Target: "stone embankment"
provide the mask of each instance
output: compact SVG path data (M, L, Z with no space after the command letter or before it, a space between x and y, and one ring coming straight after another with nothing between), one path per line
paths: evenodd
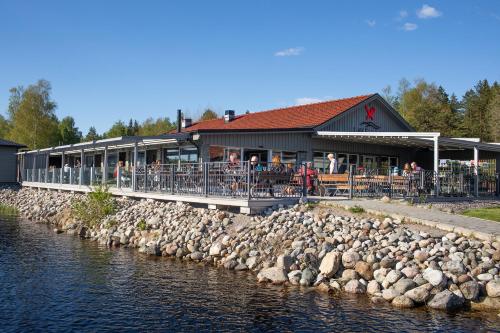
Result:
M81 199L83 195L24 189L18 190L0 190L0 202L17 208L25 218L53 224L57 231L72 233L109 246L121 246L137 248L140 252L202 262L234 270L250 270L256 272L258 281L263 282L316 287L319 291L335 293L340 292L369 295L375 303L390 302L393 306L403 308L426 306L434 309L451 310L470 307L480 309L500 310L500 243L466 238L453 233L438 237L426 232L405 226L401 221L385 218L351 216L325 209L310 210L307 206L301 205L269 211L264 215L248 217L217 210L194 208L189 205L146 200L117 199L118 213L108 217L97 227L88 229L70 216L71 201Z

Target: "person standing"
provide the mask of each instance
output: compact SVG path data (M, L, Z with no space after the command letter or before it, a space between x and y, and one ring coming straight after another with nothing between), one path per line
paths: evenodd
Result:
M327 155L327 157L330 161L329 168L329 173L332 174L337 174L338 172L338 164L336 158L335 158L333 153L331 153Z

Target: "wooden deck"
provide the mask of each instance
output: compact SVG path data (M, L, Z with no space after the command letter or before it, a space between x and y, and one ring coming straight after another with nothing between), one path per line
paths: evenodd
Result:
M235 197L224 197L200 196L177 194L172 194L156 192L135 192L130 189L109 187L109 192L116 196L122 196L140 199L151 199L165 201L182 202L205 205L210 209L225 208L230 207L237 208L242 214L256 214L270 207L281 205L290 205L298 202L298 198L253 198L249 201L247 198ZM92 190L90 186L84 185L56 184L50 183L28 182L23 182L21 186L41 189L76 192L81 192L86 193Z

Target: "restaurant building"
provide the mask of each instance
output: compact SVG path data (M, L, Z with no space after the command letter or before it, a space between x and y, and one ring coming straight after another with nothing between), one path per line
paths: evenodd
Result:
M216 163L228 163L230 157L242 163L255 155L264 167L274 161L296 170L303 162L312 162L312 167L320 174L330 173L328 155L333 154L337 163L336 174L349 174L369 171L387 175L400 175L404 165L413 162L417 163L420 169L432 172L436 184L440 170L480 166L472 171L473 175L486 174L494 178L500 171L500 144L485 143L473 138L446 138L435 132L428 133L416 132L378 93L356 97L250 113L238 114L233 110L227 110L222 118L196 122L182 118L179 109L177 118L178 129L163 135L151 137L121 137L25 152L19 155L25 183L63 183L81 186L101 182L139 192L144 181L137 177L145 169L144 192L147 188L148 169L161 169L163 173L170 166L176 166L172 173L178 172L186 165L198 165L201 171L203 163L212 163L204 169L215 168ZM194 184L195 193L207 195L209 185ZM192 174L187 183L197 183L210 176L203 174L195 181ZM488 185L488 193L498 193L498 184ZM180 186L171 184L170 192L182 193ZM250 198L250 175L245 182L248 186L246 194ZM480 182L476 180L475 195L481 190ZM436 190L432 190L434 196L440 193Z

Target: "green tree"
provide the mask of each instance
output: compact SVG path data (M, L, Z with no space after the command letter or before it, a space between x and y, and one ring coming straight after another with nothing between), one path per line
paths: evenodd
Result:
M39 80L36 84L32 85L25 89L19 88L11 89L11 96L8 109L11 123L9 134L10 139L19 143L25 144L31 149L37 149L52 146L57 144L59 139L58 122L57 118L54 112L56 108L56 103L50 98L51 89L50 82L43 80Z
M462 101L465 110L464 117L464 127L467 132L467 136L472 137L477 137L485 141L490 141L493 139L492 135L493 131L492 116L490 113L490 104L494 96L494 91L498 85L495 81L494 86L490 86L487 80L482 80L477 83L475 87L466 92Z
M113 124L113 125L104 135L104 137L109 138L111 138L123 136L127 136L127 127L124 123L123 121L118 121Z
M87 134L83 140L84 141L92 141L101 139L101 137L97 132L96 128L93 126L91 126Z
M60 120L59 127L59 132L61 144L72 144L80 142L82 137L82 134L75 125L74 117L68 116Z
M140 126L139 125L137 121L138 120L134 120L130 119L127 128L127 135L130 136L134 136L138 135Z
M208 120L217 119L218 117L217 113L209 108L207 108L201 116L199 120L199 121L203 121Z
M500 142L500 88L497 83L493 90L493 95L488 106L489 113L491 116L491 123L495 125L492 126L491 141L496 142Z
M139 128L138 135L143 136L153 136L158 135L165 134L169 132L176 127L170 122L169 118L159 118L155 120L152 118L148 118L141 124Z
M6 138L9 132L9 128L10 126L8 120L6 119L1 115L0 116L0 138Z

